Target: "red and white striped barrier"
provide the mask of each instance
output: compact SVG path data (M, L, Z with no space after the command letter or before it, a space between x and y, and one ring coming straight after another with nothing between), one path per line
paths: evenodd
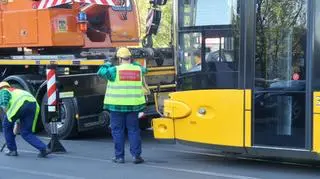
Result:
M70 3L75 3L73 2L79 3L94 4L111 6L115 6L117 5L124 6L118 3L122 2L123 1L115 0L42 0L34 3L33 6L38 9L48 9L48 8L57 6ZM130 5L130 0L126 0L126 3L123 4L128 6L127 7L131 6Z
M48 69L46 70L47 78L47 86L48 104L48 111L51 112L56 112L57 100L57 96L56 79L56 73L55 69Z

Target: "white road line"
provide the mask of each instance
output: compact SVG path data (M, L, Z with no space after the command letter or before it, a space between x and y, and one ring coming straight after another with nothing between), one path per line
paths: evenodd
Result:
M33 170L20 169L11 167L4 166L0 165L0 170L4 170L11 171L15 172L28 174L35 175L43 176L47 177L51 177L65 179L84 179L84 178L73 176L63 175L54 173L42 172L37 171Z
M195 170L191 170L179 168L164 167L160 166L149 165L145 165L145 166L153 168L169 170L174 171L181 172L185 172L194 174L198 174L211 176L227 178L236 179L261 179L259 178L252 177L246 176L236 175L220 173L212 172L201 171Z
M160 169L173 171L178 172L184 172L193 174L197 174L211 176L227 178L234 179L261 179L259 178L252 177L246 176L236 175L221 173L210 172L197 170L192 170L180 168L175 168L167 167L152 165L146 163L141 165L139 166L141 166ZM110 160L100 159L82 156L73 156L62 154L52 154L50 155L57 156L67 158L77 159L84 160L88 160L95 161L112 163L112 161ZM34 153L36 152L25 150L19 150L26 153Z

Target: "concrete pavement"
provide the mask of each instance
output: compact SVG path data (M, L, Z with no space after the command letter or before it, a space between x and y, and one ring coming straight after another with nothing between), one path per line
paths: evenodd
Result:
M275 179L279 178L298 179L318 179L320 175L320 168L316 167L289 165L251 160L228 158L217 155L208 150L199 149L178 145L160 144L153 140L151 133L143 133L143 153L146 163L137 165L132 164L130 154L127 145L126 164L115 164L110 161L113 151L112 140L110 136L92 136L71 140L61 141L68 152L64 154L51 154L47 159L40 159L36 157L37 151L24 142L18 135L17 139L19 151L19 157L8 157L0 153L0 179L41 179L45 178L52 179L56 178L65 179L95 179L114 178L121 179L134 178L145 179L179 178L188 179L199 178L222 179ZM48 143L48 139L43 139Z

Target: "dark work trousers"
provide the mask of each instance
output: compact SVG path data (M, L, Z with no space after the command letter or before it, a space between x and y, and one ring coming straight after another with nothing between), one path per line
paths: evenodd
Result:
M20 133L23 139L31 145L40 151L46 149L46 145L35 136L32 132L32 127L36 110L36 103L25 102L23 106L19 109L17 113L14 117L14 119L20 119ZM15 140L15 136L13 132L14 124L14 120L13 122L9 122L6 115L5 116L3 122L3 129L8 149L11 151L16 151L17 149L16 143Z
M139 123L138 118L138 112L115 112L111 111L110 113L111 117L111 127L114 144L115 152L115 157L118 158L124 158L125 138L125 129L127 128L128 133L128 137L130 145L130 151L132 156L135 157L139 157L141 154L141 140Z

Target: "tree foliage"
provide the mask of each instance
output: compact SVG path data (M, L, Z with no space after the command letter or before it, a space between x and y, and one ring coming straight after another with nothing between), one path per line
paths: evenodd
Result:
M156 48L162 48L169 47L171 42L171 32L172 26L171 22L172 18L172 0L168 0L167 4L163 6L160 7L162 11L162 15L161 22L157 35L153 36L153 47ZM146 24L146 20L150 6L150 5L148 0L136 0L140 23L140 35L142 39L145 35Z

